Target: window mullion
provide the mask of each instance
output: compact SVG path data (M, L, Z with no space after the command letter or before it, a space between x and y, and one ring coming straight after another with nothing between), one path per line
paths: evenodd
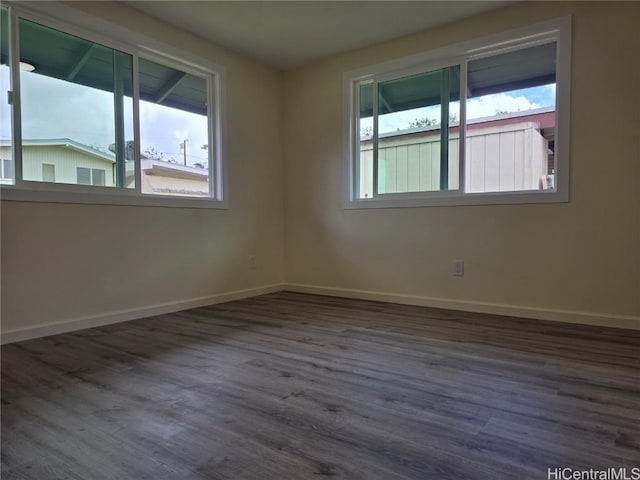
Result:
M137 194L141 194L142 190L141 157L140 129L139 102L139 70L138 53L132 55L133 89L133 133L134 139L133 158L134 166L135 190Z
M361 100L362 82L351 82L351 98L350 107L352 108L351 121L351 157L357 160L351 163L350 174L350 198L361 198L360 179L361 176L360 171L362 168L361 141L361 116L360 112L361 106Z
M208 166L208 178L209 198L219 198L219 189L216 180L218 176L215 154L217 147L216 137L214 134L217 128L215 121L214 106L216 105L215 101L213 83L213 78L209 75L206 80L207 96L207 120L208 130L207 134L208 142L207 152Z
M124 127L124 87L123 80L124 70L122 67L122 54L114 49L112 53L113 59L114 103L115 143L116 165L116 187L122 188L126 187L126 181L125 154L126 150L125 145L126 141Z
M372 195L375 199L379 194L378 181L378 147L379 143L378 134L378 88L379 84L377 80L374 79L372 89L372 99L373 127L372 142L373 186Z
M466 117L467 95L468 82L467 75L468 70L467 65L467 61L466 59L460 62L460 89L459 100L460 104L459 113L459 139L458 172L458 189L461 194L465 194L466 164Z
M13 9L9 9L9 35L10 57L9 61L11 81L10 80L11 98L12 128L12 143L13 177L15 185L22 185L22 139L21 116L20 74L19 61L20 63L19 46L19 23L18 16L14 13Z
M449 120L450 86L450 72L449 68L444 68L442 71L441 82L441 108L440 131L440 190L448 190L448 175L449 127L448 129Z

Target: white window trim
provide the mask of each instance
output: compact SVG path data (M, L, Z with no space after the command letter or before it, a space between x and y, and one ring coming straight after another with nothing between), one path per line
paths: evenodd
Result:
M141 193L141 178L139 152L135 164L136 188L86 186L70 184L38 182L22 180L21 130L19 80L19 68L12 68L13 112L13 131L14 141L12 150L15 185L0 185L0 195L3 201L94 204L217 209L229 209L228 180L225 145L226 141L225 123L226 118L225 99L226 70L223 66L165 43L56 2L45 2L37 4L26 4L8 1L4 4L10 8L10 46L13 65L19 49L17 30L18 17L45 25L127 53L133 56L134 106L134 140L138 150L140 143L138 72L138 56L170 65L173 64L187 72L206 76L212 80L207 82L207 97L209 108L209 144L216 147L211 153L214 162L210 162L209 180L215 196L206 198L145 194ZM86 29L83 25L91 25L91 30Z
M529 26L459 43L382 63L345 72L343 76L344 133L343 138L343 209L354 209L437 206L548 203L561 203L569 201L569 172L571 53L571 15L542 22ZM465 141L460 141L460 190L388 194L365 199L355 198L355 158L357 144L355 118L357 99L354 86L359 82L369 79L393 78L401 73L430 71L454 64L461 64L461 77L466 88L466 61L459 60L478 58L482 56L538 43L553 36L557 43L556 74L556 152L555 190L469 193L463 193L464 157ZM460 102L460 117L461 139L465 136L466 102Z

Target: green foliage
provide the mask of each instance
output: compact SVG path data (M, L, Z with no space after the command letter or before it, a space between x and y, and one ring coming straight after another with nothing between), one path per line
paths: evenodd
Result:
M373 136L373 127L371 126L369 126L365 128L361 128L360 133L360 137L362 138L366 137L369 138Z
M409 127L410 129L417 128L421 128L438 125L438 121L434 118L430 117L423 117L421 118L417 118L409 123Z
M150 159L164 161L164 154L156 149L152 146L148 146L143 152L143 155Z
M426 117L417 118L409 123L409 129L430 127L432 126L436 126L440 125L439 119L424 116ZM458 118L456 113L453 112L449 114L449 124L456 123L458 122Z

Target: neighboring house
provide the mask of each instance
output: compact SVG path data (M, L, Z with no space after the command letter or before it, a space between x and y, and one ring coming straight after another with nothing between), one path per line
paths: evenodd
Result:
M104 152L68 139L26 139L22 141L23 171L23 178L28 181L43 181L61 183L106 186L114 186L114 174L115 156L110 152ZM0 143L0 157L2 161L2 183L12 183L12 175L11 148L9 142L4 141Z
M23 141L23 179L30 181L40 181L60 183L102 186L115 186L115 154L111 151L102 151L68 139L31 139ZM186 196L208 196L208 169L181 165L159 160L150 159L142 155L141 167L142 193ZM0 142L0 183L9 184L13 182L10 142ZM127 168L127 182L130 187L134 185L134 173L132 169ZM127 161L127 167L133 167L133 162Z
M209 186L207 169L176 164L160 160L148 159L142 156L141 164L142 182L142 192L159 194L185 196L208 196Z
M467 122L466 137L465 191L474 193L485 192L534 190L553 187L553 172L548 165L553 165L553 147L555 112L552 107L476 119ZM393 193L417 191L436 191L440 189L440 126L417 128L380 135L378 181L379 193ZM363 197L371 197L373 192L373 147L370 138L362 138L360 146L360 192ZM457 189L459 181L458 163L459 127L455 125L450 127L448 184L450 189Z
M476 193L485 192L533 190L553 187L553 147L555 112L552 107L471 120L467 122L466 137L465 191ZM436 191L440 189L440 139L439 126L411 129L380 135L378 182L380 193L393 193L417 191ZM23 175L26 180L104 186L115 186L115 158L112 145L109 151L101 151L69 139L23 140ZM208 196L208 169L173 163L148 157L141 154L142 193L184 196ZM360 191L362 196L369 197L373 195L373 147L370 138L363 137L360 146ZM450 127L448 189L457 189L459 181L458 163L459 127L455 125ZM12 183L9 143L0 143L0 171L2 183ZM134 171L127 169L127 186L134 186ZM134 151L132 142L128 141L126 152L127 160L131 160ZM126 161L127 167L132 167L134 162Z

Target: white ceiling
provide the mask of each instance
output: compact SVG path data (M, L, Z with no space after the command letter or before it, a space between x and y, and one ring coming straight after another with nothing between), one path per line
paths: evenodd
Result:
M192 32L213 42L281 69L293 68L323 57L396 38L494 9L504 5L505 1L270 1L156 1L144 1L126 0L126 4L159 19Z

